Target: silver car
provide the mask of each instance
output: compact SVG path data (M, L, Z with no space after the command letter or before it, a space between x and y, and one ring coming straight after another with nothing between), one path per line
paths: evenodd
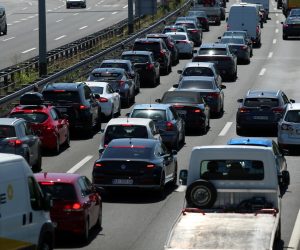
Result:
M191 40L186 32L167 32L169 33L164 33L171 36L175 42L180 56L186 55L190 58L194 57L193 56L194 42Z

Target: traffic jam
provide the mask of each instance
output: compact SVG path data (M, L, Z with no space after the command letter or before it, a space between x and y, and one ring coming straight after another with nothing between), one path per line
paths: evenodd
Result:
M237 98L235 137L230 139L225 145L193 147L187 169L182 169L178 162L178 153L186 144L186 136L204 136L210 134L211 123L217 123L225 114L226 88L240 77L237 65L250 65L254 54L259 52L265 25L270 18L268 0L246 0L226 8L226 0L199 0L193 2L189 11L161 30L136 39L130 50L124 50L119 57L104 60L91 71L84 81L47 83L40 91L24 93L17 104L5 118L0 118L0 176L6 173L2 184L0 179L0 218L7 226L0 235L0 249L55 249L57 236L65 232L79 239L83 246L89 246L94 230L101 232L106 211L102 208L105 200L120 190L140 190L149 192L159 200L167 199L169 189L186 185L185 206L166 239L165 249L237 249L274 249L281 236L281 200L288 189L290 178L285 155L297 154L300 143L300 103L288 96L283 84L281 89L250 89ZM96 133L100 133L100 141L97 150L97 159L92 165L91 177L79 173L47 172L43 169L43 156L57 157L64 154L66 149L72 150L71 142L78 133L85 140L91 140ZM160 77L172 74L178 75L178 82L174 82L172 88L162 93L160 98L137 103L136 98L144 89L155 89L164 84ZM299 35L300 9L285 10L286 19L282 24L282 40ZM218 26L225 21L228 29L213 42L204 42L203 38L213 26ZM16 223L16 216L22 214L23 226L34 221L35 228L21 229ZM259 137L248 136L252 130L264 131ZM183 60L187 63L179 70L171 70ZM24 230L29 230L33 236L27 238ZM270 138L270 131L277 140ZM66 8L73 7L69 1ZM89 3L83 2L83 9ZM15 199L25 200L23 204ZM227 227L233 220L232 228Z

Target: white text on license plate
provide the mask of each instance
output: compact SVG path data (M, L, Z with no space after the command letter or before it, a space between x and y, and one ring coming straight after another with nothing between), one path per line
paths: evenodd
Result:
M112 184L117 185L129 185L133 184L133 180L131 179L113 179L112 182Z
M253 119L258 120L268 120L268 116L253 116Z

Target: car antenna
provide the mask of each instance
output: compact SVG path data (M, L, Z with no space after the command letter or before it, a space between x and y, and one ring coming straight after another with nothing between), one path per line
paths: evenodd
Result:
M150 109L151 107L151 96L149 97L150 101Z

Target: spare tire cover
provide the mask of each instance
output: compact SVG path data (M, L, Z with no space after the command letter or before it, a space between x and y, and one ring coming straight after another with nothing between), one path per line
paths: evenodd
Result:
M217 196L217 191L213 184L212 183L205 180L197 180L189 185L187 188L186 193L186 200L189 206L197 208L211 208L214 204L216 200Z

